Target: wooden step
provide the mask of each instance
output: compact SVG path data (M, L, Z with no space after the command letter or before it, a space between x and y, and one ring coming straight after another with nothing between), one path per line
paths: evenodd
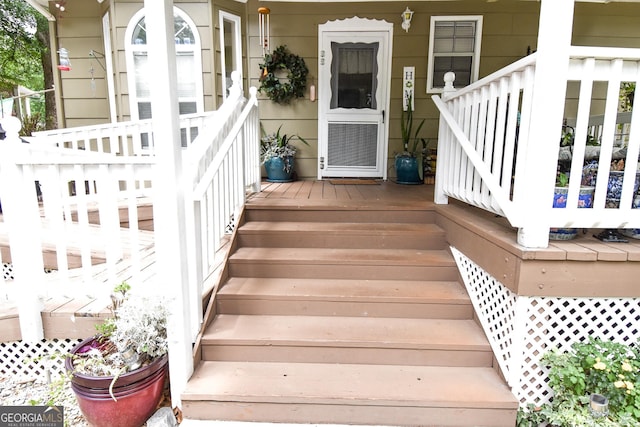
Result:
M182 395L183 411L189 419L212 419L290 423L336 423L340 424L470 426L513 427L518 403L502 380L492 368L480 367L450 367L308 363L206 362L200 363Z
M232 277L220 289L217 296L218 312L227 314L282 315L364 316L429 318L438 319L467 319L472 317L473 311L468 295L460 283L452 281L363 280L317 279Z
M368 223L346 222L303 222L275 221L251 221L239 228L239 243L243 246L266 247L303 247L307 245L317 248L369 248L442 249L446 247L445 235L443 230L438 226L434 224L402 223ZM300 238L302 232L305 239Z
M491 366L492 356L490 346L475 320L423 319L360 317L229 315L219 315L202 336L202 358L208 360L350 363L449 366Z
M435 223L435 210L432 203L427 207L414 208L401 206L395 207L390 205L386 207L380 204L356 205L346 203L339 206L321 206L301 204L292 208L291 204L281 205L255 205L247 204L245 212L246 222L261 221L278 222L282 221L291 222L329 222L374 223Z
M280 277L353 279L412 280L424 280L449 281L458 279L455 261L449 252L444 250L382 249L281 248L268 248L242 247L229 257L229 274L235 277Z

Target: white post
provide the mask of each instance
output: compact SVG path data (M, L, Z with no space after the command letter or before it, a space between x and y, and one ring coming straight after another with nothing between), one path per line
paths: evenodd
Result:
M44 272L41 243L41 230L39 218L39 210L33 177L25 177L22 168L15 163L16 155L27 148L22 142L18 134L21 128L20 120L12 116L2 120L2 126L6 133L5 141L0 141L2 148L0 155L0 198L2 202L3 216L8 229L14 276L14 287L19 290L18 303L19 320L22 341L36 342L44 339L44 334L41 313L43 303L40 298Z
M149 48L150 69L154 73L148 76L150 85L153 123L153 141L156 158L156 169L154 174L153 189L157 292L169 298L170 316L168 323L169 359L172 405L181 406L180 395L193 371L192 343L189 329L190 307L189 298L195 297L189 288L188 273L185 210L185 187L182 166L177 88L176 59L174 38L173 1L144 0Z
M574 7L574 0L541 0L536 67L529 135L520 135L520 144L525 156L522 170L517 171L514 193L514 201L523 212L536 212L536 215L528 215L527 224L519 229L517 242L526 247L535 248L548 247L549 220L548 216L551 212L557 163L557 155L565 104L572 29Z
M443 190L443 183L445 171L445 166L441 164L436 163L436 172L434 190L434 202L437 204L448 204L448 197ZM452 135L444 119L441 116L439 125L437 153L444 157L445 150L448 151L452 143ZM447 95L450 94L455 93L456 90L454 86L455 77L455 73L450 71L450 72L445 73L444 78L443 101L446 101Z

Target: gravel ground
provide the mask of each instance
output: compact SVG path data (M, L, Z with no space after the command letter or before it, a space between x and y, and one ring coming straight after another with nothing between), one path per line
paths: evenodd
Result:
M0 376L0 405L5 406L17 406L44 405L49 399L51 387L43 379L27 378L13 378L4 376ZM68 384L66 384L59 389L60 393L54 401L54 405L60 405L64 406L64 413L65 425L72 427L88 427L89 425L85 420L80 411L77 405L75 397Z

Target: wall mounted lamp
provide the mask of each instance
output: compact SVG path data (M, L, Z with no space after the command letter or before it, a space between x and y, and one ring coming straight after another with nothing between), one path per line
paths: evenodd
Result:
M413 17L414 12L412 11L407 7L403 13L402 12L401 16L403 20L402 25L402 27L407 33L411 25L412 15Z
M270 8L265 7L258 8L259 21L259 25L260 41L262 47L263 53L263 57L270 49Z

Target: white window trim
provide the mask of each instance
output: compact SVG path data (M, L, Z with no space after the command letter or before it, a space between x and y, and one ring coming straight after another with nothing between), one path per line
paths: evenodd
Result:
M113 52L111 44L110 19L109 11L102 18L104 49L104 54L106 73L106 78L109 102L110 120L112 123L116 123L118 118L117 115L116 98L114 76L113 62L112 58Z
M144 7L131 18L127 26L124 39L127 73L128 92L130 109L130 117L131 121L139 121L138 102L151 102L151 99L138 98L136 91L136 85L134 67L134 51L148 51L147 45L136 45L131 42L132 35L138 22L146 15ZM179 16L192 28L194 37L194 43L190 45L176 45L176 52L183 51L194 51L194 68L197 75L195 76L196 92L196 99L180 98L179 101L195 101L197 114L204 112L202 63L201 48L201 42L198 30L192 19L182 10L174 6L174 14Z
M476 30L475 47L472 60L471 82L478 80L481 48L483 17L480 15L463 15L459 16L432 16L430 23L429 43L426 93L442 93L444 88L434 88L432 84L433 77L434 51L433 53L434 43L435 23L443 21L476 21ZM455 56L453 54L449 56Z
M226 20L234 23L235 32L233 36L234 48L237 49L235 60L235 69L240 75L240 81L242 81L243 73L242 61L243 57L241 33L241 17L224 11L219 11L219 18L220 46L221 80L222 84L221 91L224 100L227 96L226 90L227 84L225 71L226 67L225 52L224 23Z

